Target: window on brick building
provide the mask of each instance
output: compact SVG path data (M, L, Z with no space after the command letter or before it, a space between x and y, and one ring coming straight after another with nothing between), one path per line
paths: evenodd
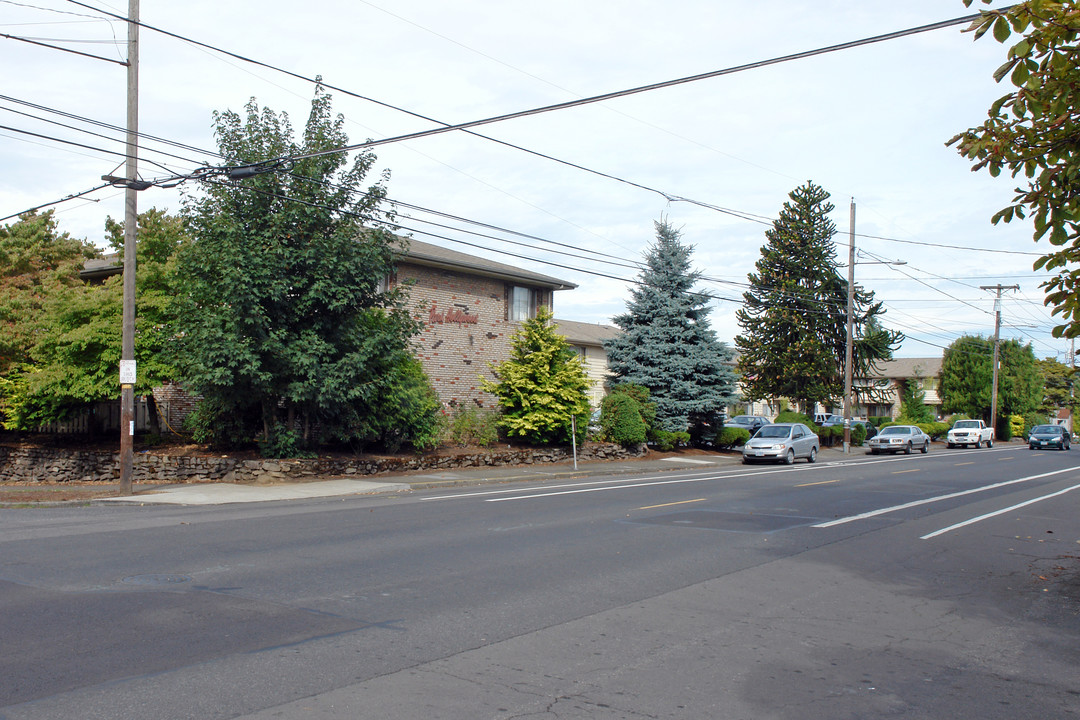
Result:
M519 286L513 286L510 290L509 298L508 317L510 321L522 321L530 319L535 316L537 305L537 292L535 289Z

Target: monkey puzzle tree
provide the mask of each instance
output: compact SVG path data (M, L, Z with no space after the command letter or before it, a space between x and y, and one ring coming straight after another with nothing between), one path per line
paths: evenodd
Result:
M806 414L813 414L815 403L828 403L842 395L846 349L847 281L839 273L833 240L836 230L828 215L834 208L828 192L810 181L791 192L772 228L766 231L767 242L749 278L750 288L744 295L744 307L735 313L743 333L734 339L740 354L738 363L746 399L789 398ZM875 302L873 293L855 287L853 294L853 377L868 377L876 360L889 358L904 335L883 328L878 318L883 312L881 302Z

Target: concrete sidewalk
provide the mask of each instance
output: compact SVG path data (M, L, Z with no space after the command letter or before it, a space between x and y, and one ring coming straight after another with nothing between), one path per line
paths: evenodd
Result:
M101 498L91 501L97 503L206 505L261 502L370 494L386 494L419 490L490 484L574 479L605 475L650 474L683 470L703 470L735 467L741 462L739 454L674 455L654 459L581 462L576 470L571 463L465 468L429 473L413 473L393 475L367 476L363 479L329 479L298 483L286 483L262 485L245 485L225 483L206 483L160 486L137 486L132 496ZM825 448L820 455L836 455L838 460L843 457L841 451Z

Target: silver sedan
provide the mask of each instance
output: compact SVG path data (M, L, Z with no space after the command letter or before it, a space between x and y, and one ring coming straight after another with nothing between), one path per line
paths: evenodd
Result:
M895 453L900 451L910 455L916 447L924 454L928 452L931 440L921 429L913 425L892 425L884 428L867 443L870 449L871 454L877 454L881 452Z
M742 448L742 463L760 461L784 462L792 465L797 457L805 457L810 464L816 462L819 446L818 436L802 423L777 423L763 426Z

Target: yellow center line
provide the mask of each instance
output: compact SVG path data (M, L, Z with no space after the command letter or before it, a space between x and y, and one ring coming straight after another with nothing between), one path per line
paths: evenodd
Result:
M954 466L962 466L975 464L973 460L970 462L958 463L954 463Z
M835 480L830 480L810 483L800 484L794 487L805 487L819 485L835 483L840 481L833 479Z
M914 472L918 472L921 470L917 469L910 469L908 470L894 471L890 474L901 474Z
M642 507L638 510L652 509L671 506L683 504L701 502L706 500L706 498L699 498L701 499L689 500Z

